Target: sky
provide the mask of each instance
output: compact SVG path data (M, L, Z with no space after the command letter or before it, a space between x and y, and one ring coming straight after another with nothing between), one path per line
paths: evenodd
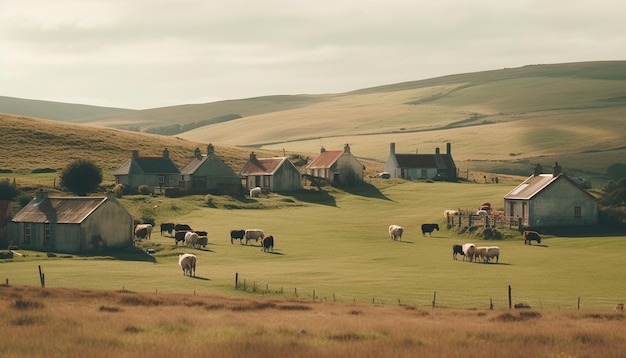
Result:
M435 1L411 0L221 0L0 0L0 96L133 109L143 109L272 95L340 93L375 86L426 79L453 74L519 67L527 65L626 59L626 2L622 0L439 0Z

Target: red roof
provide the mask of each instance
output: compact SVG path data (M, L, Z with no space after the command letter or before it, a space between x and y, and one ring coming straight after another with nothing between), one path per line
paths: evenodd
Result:
M342 150L338 151L326 151L322 152L319 156L306 166L307 169L326 168L330 168L341 156L345 152Z
M277 157L273 158L256 158L253 160L248 162L241 171L241 175L247 176L248 175L263 175L272 174L281 166L283 162L288 159L285 157Z

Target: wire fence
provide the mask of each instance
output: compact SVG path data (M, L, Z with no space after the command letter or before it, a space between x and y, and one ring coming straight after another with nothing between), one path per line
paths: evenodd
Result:
M317 302L364 303L420 307L443 308L499 309L533 309L554 311L555 310L615 310L617 305L624 302L624 298L616 297L578 296L569 299L562 299L539 297L523 292L517 292L509 286L502 289L502 293L492 297L472 295L466 293L422 290L409 295L392 296L380 293L360 294L353 295L307 287L287 287L242 277L235 273L235 289L264 297L278 297L288 299L308 300Z

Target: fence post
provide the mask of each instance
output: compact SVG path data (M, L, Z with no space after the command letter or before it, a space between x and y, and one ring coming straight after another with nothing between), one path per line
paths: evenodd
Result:
M238 272L236 272L235 275L235 288L238 289Z
M436 291L434 291L434 294L432 304L432 308L435 308L436 302Z
M42 288L45 287L45 278L44 273L42 273L41 265L38 266L39 270L39 273L41 286Z
M512 300L511 287L509 284L508 289L508 293L509 309L513 308L512 307Z
M580 310L580 295L578 298L577 310Z

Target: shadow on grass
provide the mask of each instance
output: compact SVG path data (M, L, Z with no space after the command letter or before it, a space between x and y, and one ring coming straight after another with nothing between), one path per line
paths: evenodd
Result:
M336 200L329 192L324 190L310 189L301 189L288 192L288 195L299 201L308 203L312 203L330 206L337 207Z
M616 225L587 225L585 226L550 227L539 228L535 229L542 235L552 235L558 237L603 237L626 236L626 226Z
M367 182L363 182L357 186L341 187L340 189L350 194L360 196L384 200L392 200L387 197L375 186Z
M92 259L113 260L132 261L149 262L156 263L156 258L149 254L145 252L142 248L138 247L131 247L126 249L112 250L104 250L95 252L91 252L81 255L80 256Z
M197 276L193 276L189 278L205 281L211 281L211 279L203 277Z
M265 253L276 255L285 255L285 254L281 252L277 252L271 251L272 252L267 252Z

